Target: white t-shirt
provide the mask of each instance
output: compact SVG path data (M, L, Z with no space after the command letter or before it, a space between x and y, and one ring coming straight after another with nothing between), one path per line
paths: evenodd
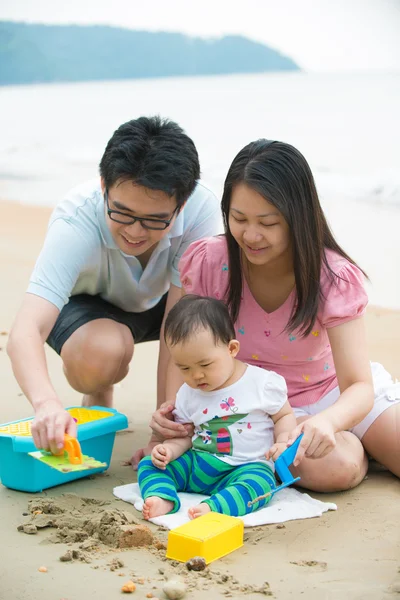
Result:
M287 387L284 378L276 373L247 364L247 369L241 378L231 386L210 392L204 392L198 389L194 389L185 384L178 391L174 415L178 423L194 423L195 430L192 440L194 450L209 452L231 465L239 465L250 462L260 461L269 464L274 470L273 461L266 461L265 454L274 443L274 425L270 416L280 411L287 399Z

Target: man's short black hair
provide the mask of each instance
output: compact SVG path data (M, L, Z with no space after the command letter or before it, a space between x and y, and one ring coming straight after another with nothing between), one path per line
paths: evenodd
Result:
M114 133L107 145L100 163L100 174L104 181L106 189L122 181L130 180L138 185L155 190L160 190L176 198L177 206L181 207L191 195L200 176L200 168L198 154L194 143L176 123L167 119L163 119L158 116L151 117L141 117L121 125Z
M188 294L180 299L173 307L170 311L165 322L164 333L165 340L171 347L190 338L193 334L202 329L209 330L213 335L216 344L219 343L227 344L236 337L234 326L227 307L223 302L214 298Z

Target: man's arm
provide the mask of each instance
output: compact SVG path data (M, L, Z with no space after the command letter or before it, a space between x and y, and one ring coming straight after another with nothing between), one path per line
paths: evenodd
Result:
M164 339L164 324L169 311L180 298L182 294L182 289L172 284L168 294L165 312L161 328L157 377L157 412L154 414L162 414L162 435L157 433L158 423L154 421L153 416L150 425L152 429L152 434L148 443L144 448L139 448L133 455L131 459L132 468L137 469L138 464L145 455L151 454L153 448L167 437L172 438L180 437L185 438L189 435L187 429L184 425L173 422L172 414L175 404L176 395L183 382L179 371L172 362L166 345Z
M183 380L177 367L172 362L164 338L164 329L165 321L171 309L182 296L182 289L175 285L171 285L168 295L162 324L160 334L160 340L158 364L157 379L157 409L166 402L174 405L177 392L183 383Z
M40 448L55 450L63 446L64 432L76 435L76 427L72 418L64 409L50 381L44 349L44 344L57 319L60 311L68 299L87 260L97 249L95 235L85 235L72 224L59 218L53 221L49 227L42 250L32 273L28 289L11 331L8 347L8 352L17 381L35 410L35 418L32 425L32 432L35 444Z
M157 411L152 418L151 426L157 438L163 439L187 435L188 431L191 435L192 429L186 429L172 421L171 412L175 403L176 394L183 382L180 372L174 364L169 359L169 353L164 342L164 323L170 309L184 294L180 281L179 264L181 257L192 243L206 237L215 235L221 231L221 220L219 202L215 195L199 181L197 188L185 207L188 226L184 232L180 246L172 264L171 285L160 335L160 347L158 373L158 384Z
M182 296L182 289L174 285L171 285L167 300L166 307L160 334L160 342L158 367L157 398L157 409L161 409L162 414L166 417L164 424L165 426L161 435L154 430L150 441L159 441L168 438L173 438L187 435L187 430L184 425L174 422L172 416L172 411L175 405L176 395L183 382L181 375L178 369L171 360L169 352L164 339L164 327L165 321L170 310Z
M39 448L50 449L56 451L64 445L63 438L65 432L75 436L76 427L72 418L64 409L50 381L44 348L44 344L59 314L59 309L50 302L38 296L27 293L11 330L7 348L16 380L35 410L35 418L31 428L35 444Z

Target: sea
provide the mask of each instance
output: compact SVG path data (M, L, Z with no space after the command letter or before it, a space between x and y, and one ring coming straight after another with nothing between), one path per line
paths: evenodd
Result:
M176 120L194 140L199 151L203 180L220 196L227 170L236 153L247 143L258 138L277 139L293 144L305 155L313 171L322 204L338 241L369 275L371 281L368 285L371 303L389 308L400 308L400 73L366 73L324 74L293 72L201 77L191 77L11 86L0 87L0 198L26 204L54 206L70 188L82 181L98 176L98 164L107 141L120 124L138 116L158 114Z

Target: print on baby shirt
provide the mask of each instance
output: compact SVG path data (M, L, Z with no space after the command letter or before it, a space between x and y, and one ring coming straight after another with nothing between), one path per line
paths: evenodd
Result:
M202 424L194 430L196 437L193 443L193 449L210 452L216 455L227 455L232 456L233 452L233 438L230 427L239 421L244 419L249 415L240 414L215 417L211 420ZM235 428L235 432L241 433L243 431L239 428Z

